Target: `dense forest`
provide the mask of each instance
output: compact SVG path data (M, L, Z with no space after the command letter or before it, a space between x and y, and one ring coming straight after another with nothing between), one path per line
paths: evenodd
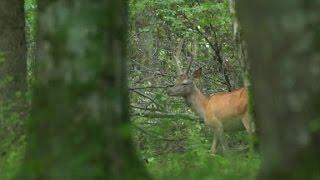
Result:
M270 0L266 1L232 0L98 0L94 1L78 0L1 0L0 8L0 180L27 179L213 179L320 179L320 84L316 83L320 75L320 3L316 0Z

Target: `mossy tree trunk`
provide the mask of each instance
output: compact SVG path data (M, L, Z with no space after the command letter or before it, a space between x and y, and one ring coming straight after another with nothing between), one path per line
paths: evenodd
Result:
M243 85L247 88L249 96L248 105L249 117L250 125L255 133L251 134L250 135L250 151L257 149L259 145L259 140L258 142L259 136L259 129L256 122L255 123L254 108L253 95L251 86L250 82L250 78L249 69L250 67L248 62L247 47L246 41L242 38L243 34L241 27L241 23L240 25L237 14L236 9L237 2L234 0L229 0L229 7L231 15L233 19L233 37L236 49L236 57L237 59L240 63L241 73L241 77L243 81Z
M6 144L13 144L22 132L22 126L25 116L25 103L23 94L25 93L27 84L26 79L26 62L27 52L25 34L25 27L24 4L24 0L1 0L0 3L0 141L12 141ZM4 156L6 149L2 149L0 153Z
M20 0L1 0L0 5L0 53L1 57L0 72L0 78L1 83L0 94L0 100L1 102L8 98L15 96L17 91L25 91L26 87L26 50L25 27L24 5L24 1Z
M316 179L320 177L320 118L320 83L318 83L320 75L320 22L319 18L320 14L320 5L319 1L313 0L306 1L302 0L278 0L258 1L242 0L238 3L240 19L248 44L251 67L252 82L255 99L255 109L261 133L261 138L263 157L264 163L259 177L262 179Z
M31 118L28 125L28 143L24 163L18 178L29 179L125 179L139 178L143 179L146 175L143 166L135 155L130 135L130 128L128 120L128 97L126 75L126 63L127 11L127 0L97 0L93 1L81 0L40 0L38 4L39 12L37 42L37 63L35 72L36 80L33 90L33 99L31 111Z

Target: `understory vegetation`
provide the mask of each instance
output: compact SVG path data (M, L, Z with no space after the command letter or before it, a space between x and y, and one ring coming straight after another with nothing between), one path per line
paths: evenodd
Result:
M157 128L148 128L143 125L144 129L138 128L135 132L135 142L137 143L139 156L143 159L150 174L156 179L223 179L255 179L260 166L261 160L258 152L250 150L248 135L244 132L227 133L228 150L222 154L213 155L209 152L212 141L212 134L211 130L203 125L202 123L176 119L163 119L157 123Z
M180 41L184 41L181 56L181 66L185 71L192 58L191 72L202 66L203 75L197 83L198 87L207 95L236 89L244 86L243 77L245 69L245 64L239 56L233 24L235 20L230 1L182 1L176 0L170 1L148 0L134 1L130 2L129 60L129 86L131 102L130 102L132 121L134 128L134 140L139 155L152 175L156 179L254 179L260 166L260 157L257 149L252 150L250 139L244 131L227 133L228 151L223 154L212 156L210 152L213 135L212 129L205 125L203 121L187 107L183 99L170 97L166 94L166 88L174 84L177 71L174 56ZM197 53L193 54L193 48L197 45Z
M173 85L176 75L176 66L172 59L180 40L184 40L182 59L182 65L185 69L192 58L194 61L191 70L203 67L203 76L197 84L205 94L209 94L236 89L243 86L244 63L239 58L233 26L234 18L228 1L188 1L174 0L170 1L156 0L131 0L130 5L128 59L128 73L130 97L130 111L133 130L133 137L137 153L151 176L157 179L255 179L260 165L260 156L257 149L253 149L248 135L244 132L231 132L226 134L228 145L228 150L222 154L221 152L214 156L209 153L213 136L212 129L206 126L201 119L189 109L182 99L169 97L166 93L166 88ZM25 122L19 123L18 115L3 121L1 117L0 147L0 180L12 179L18 171L25 153L26 139L24 128ZM32 75L34 61L36 9L36 0L26 0L25 4L26 12L26 28L28 51L28 76L29 88L33 82ZM192 47L196 44L198 49L197 56L193 58ZM32 96L29 89L27 93L27 104L29 104ZM1 116L6 113L1 108ZM29 119L26 114L25 119Z
M261 179L320 180L320 83L316 83L320 76L320 0L274 0L262 1L240 0L74 0L0 0L0 180L39 180L152 179L191 179L246 180ZM227 131L243 127L243 131Z

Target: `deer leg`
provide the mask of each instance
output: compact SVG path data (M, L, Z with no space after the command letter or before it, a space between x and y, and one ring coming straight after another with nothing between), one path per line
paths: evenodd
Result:
M210 152L211 150L211 154L216 154L217 142L217 138L218 140L217 135L218 134L214 133L213 140L211 148Z
M222 148L222 151L225 151L225 145L223 133L223 126L220 122L216 122L218 123L215 123L214 128L214 134L213 141L211 149L211 153L214 154L216 153L218 143L220 143Z
M254 125L252 121L250 120L250 116L249 112L246 112L242 119L242 122L248 134L253 134L255 131Z

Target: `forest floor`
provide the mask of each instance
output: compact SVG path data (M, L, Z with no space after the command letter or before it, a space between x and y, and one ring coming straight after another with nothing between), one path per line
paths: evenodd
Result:
M218 155L212 156L208 151L204 150L203 150L180 154L171 154L157 157L152 159L147 163L147 168L152 176L156 179L199 179L206 180L204 179L227 180L237 180L244 179L246 180L255 179L257 173L260 165L260 157L257 153L241 152L233 152L226 154L222 155Z
M146 167L153 178L161 180L164 179L191 179L205 179L226 180L243 179L247 180L254 179L258 171L261 162L259 154L256 152L250 152L248 149L244 150L237 150L237 147L234 147L224 154L212 156L206 146L201 146L197 148L191 148L191 150L180 153L170 153L152 157L147 159ZM0 180L8 180L13 179L15 173L19 170L21 161L22 161L25 147L25 143L21 142L13 145L10 150L0 155ZM144 152L139 152L140 155Z

